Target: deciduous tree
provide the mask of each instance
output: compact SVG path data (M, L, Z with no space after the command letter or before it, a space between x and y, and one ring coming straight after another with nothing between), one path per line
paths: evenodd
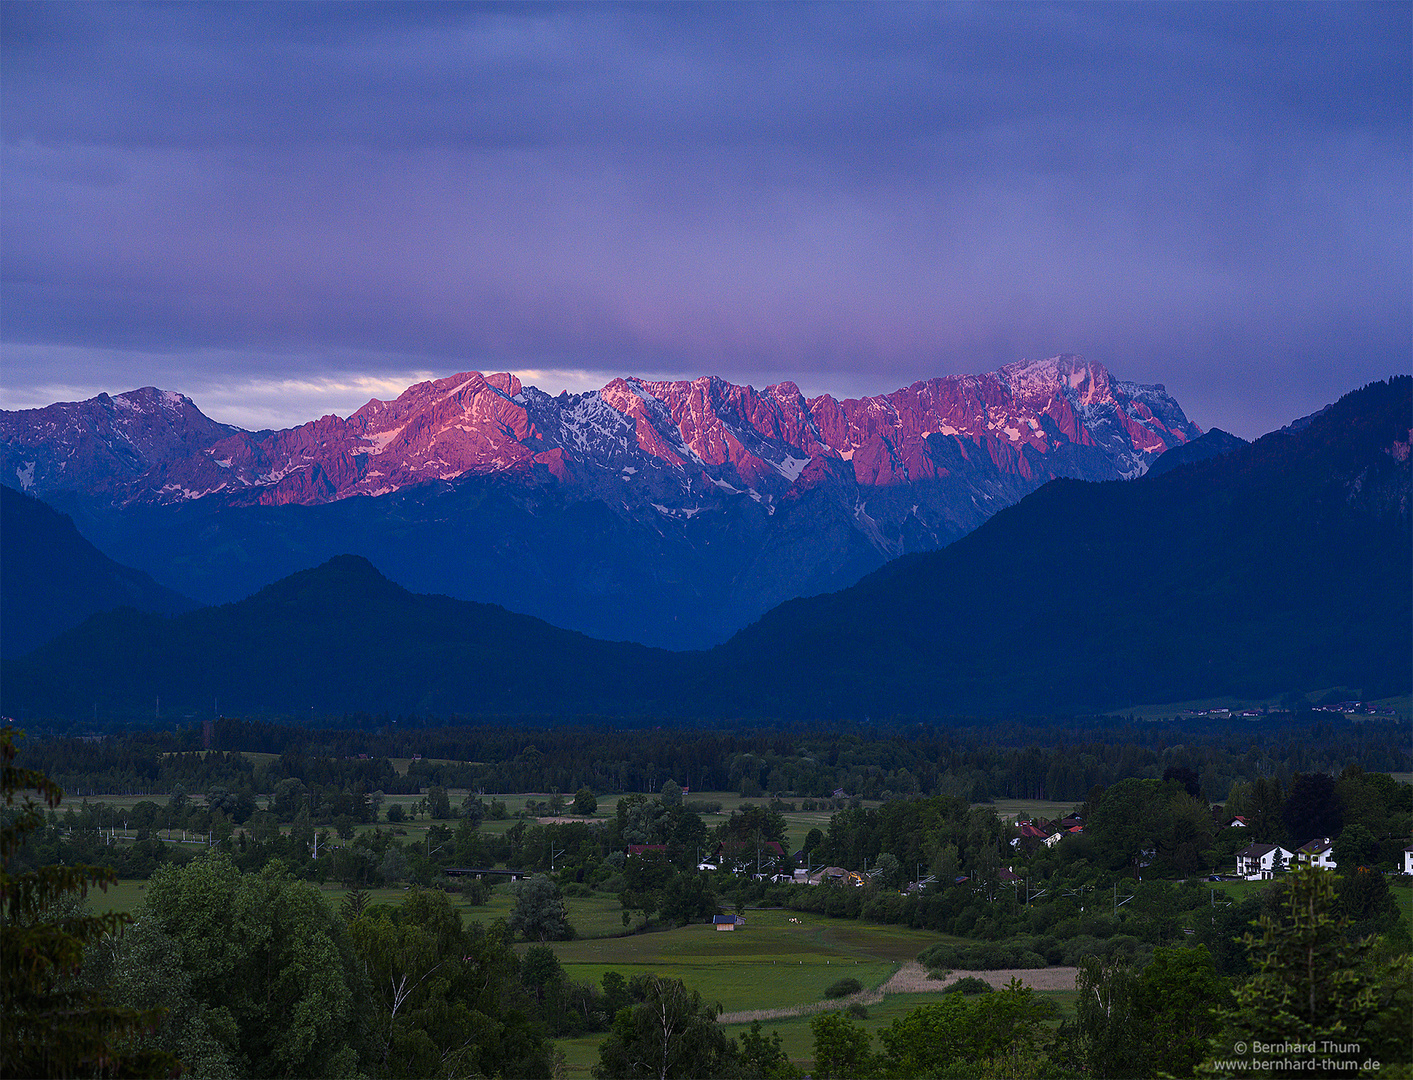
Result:
M811 1020L815 1064L811 1075L819 1080L866 1080L877 1075L878 1063L871 1049L871 1038L866 1029L850 1020L842 1012L832 1011L816 1014Z
M571 939L575 933L568 920L566 909L558 888L550 878L544 875L535 875L515 885L516 903L507 922L510 931L518 937L541 942Z
M597 812L597 801L592 790L586 786L580 788L575 796L573 804L573 813L578 816L591 817Z
M639 1003L618 1013L609 1036L600 1046L600 1061L592 1068L592 1075L600 1080L668 1080L672 1078L728 1077L734 1070L733 1049L716 1020L720 1007L706 1004L697 991L689 991L681 981L651 975L632 981Z
M313 885L295 879L281 863L272 860L260 873L242 875L226 855L216 853L179 869L163 866L150 881L145 911L173 943L197 999L207 1006L212 1029L240 1071L263 1076L346 1076L357 1066L360 1011L357 973L343 923Z

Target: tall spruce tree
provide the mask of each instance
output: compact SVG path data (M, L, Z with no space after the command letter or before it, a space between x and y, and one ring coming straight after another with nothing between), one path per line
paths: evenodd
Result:
M129 916L113 913L100 916L85 913L78 903L93 885L104 888L117 878L110 869L86 866L43 866L27 872L11 873L12 862L27 836L44 825L42 805L52 810L61 802L63 791L43 773L14 765L17 750L10 730L0 731L0 794L5 802L0 822L0 1022L0 1077L174 1076L181 1068L176 1058L164 1052L127 1049L126 1043L159 1023L162 1014L114 1007L97 991L84 986L77 978L86 948L130 922Z
M1334 873L1297 863L1289 874L1285 900L1279 911L1262 913L1256 930L1243 936L1254 974L1235 991L1235 1007L1226 1012L1224 1031L1212 1044L1215 1060L1247 1060L1252 1071L1270 1067L1261 1063L1273 1055L1257 1049L1258 1045L1282 1048L1274 1056L1312 1058L1303 1068L1325 1075L1353 1075L1362 1071L1365 1061L1378 1060L1386 1067L1413 1061L1413 1039L1407 1022L1413 973L1408 954L1379 958L1373 939L1349 940L1347 918L1338 914ZM1314 1050L1288 1051L1292 1045Z

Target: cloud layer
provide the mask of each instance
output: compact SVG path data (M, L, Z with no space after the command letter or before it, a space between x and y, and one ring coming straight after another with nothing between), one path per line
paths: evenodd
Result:
M6 408L150 383L188 392L213 416L253 427L359 405L366 389L469 368L545 372L544 388L594 385L618 373L717 375L756 385L791 377L808 391L882 392L932 374L989 369L1021 357L1080 351L1126 378L1165 382L1198 422L1255 435L1410 363L1410 9L1407 5L449 5L6 5L0 11L4 194L0 206L0 355Z

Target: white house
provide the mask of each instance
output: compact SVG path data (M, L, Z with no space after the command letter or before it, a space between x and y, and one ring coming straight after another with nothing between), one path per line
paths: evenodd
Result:
M1413 845L1404 849L1403 856L1403 874L1413 876Z
M1294 854L1276 845L1256 843L1249 846L1236 854L1237 875L1248 880L1259 880L1273 877L1276 864L1278 860L1283 869L1288 866Z
M1330 838L1325 837L1311 840L1297 849L1296 856L1298 861L1308 863L1318 868L1333 870L1336 866Z

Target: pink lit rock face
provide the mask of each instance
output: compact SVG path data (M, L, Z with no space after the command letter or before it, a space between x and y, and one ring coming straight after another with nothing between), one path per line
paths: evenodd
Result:
M238 504L313 505L357 495L378 496L428 482L505 473L532 483L591 484L595 473L629 478L651 470L656 494L741 493L769 505L845 475L862 488L888 488L951 475L956 464L976 462L1033 483L1073 471L1058 460L1069 447L1094 448L1115 477L1138 475L1156 455L1201 433L1162 388L1116 382L1103 367L1070 355L1018 363L989 374L932 379L882 396L840 400L827 395L807 400L791 382L756 390L711 377L673 383L617 378L596 393L551 397L507 374L465 373L412 386L394 401L371 401L345 420L334 415L274 433L252 433L213 423L186 398L150 388L32 411L0 413L4 482L39 495L78 489L120 504L169 503L211 497Z
M946 546L1054 477L1107 481L1139 475L1164 450L1201 434L1162 387L1117 382L1100 366L1069 356L1012 365L990 374L936 378L876 398L806 398L789 382L759 390L708 377L674 383L617 378L597 392L551 396L506 374L465 373L410 387L394 401L372 401L346 419L330 416L281 432L248 432L212 422L180 394L150 389L0 416L0 480L73 513L84 535L110 557L206 603L238 599L279 578L344 553L360 555L411 590L492 602L600 637L687 648L717 643L782 601L844 588L892 558Z

